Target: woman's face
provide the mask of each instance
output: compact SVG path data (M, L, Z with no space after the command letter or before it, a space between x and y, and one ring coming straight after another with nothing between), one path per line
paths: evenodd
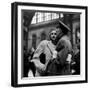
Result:
M54 41L56 39L57 33L55 30L53 30L50 35L52 41L53 40Z

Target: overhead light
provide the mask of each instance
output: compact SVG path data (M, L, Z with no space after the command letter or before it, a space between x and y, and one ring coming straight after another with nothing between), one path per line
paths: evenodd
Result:
M63 13L61 13L60 16L62 19L64 17Z

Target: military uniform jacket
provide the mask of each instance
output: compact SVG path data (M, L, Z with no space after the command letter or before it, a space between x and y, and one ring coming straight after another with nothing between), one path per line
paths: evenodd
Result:
M68 66L66 64L66 60L69 53L71 53L72 49L72 47L69 37L67 35L63 35L65 36L62 36L60 40L58 42L56 46L56 50L58 51L58 61L59 61L62 68L62 72L63 74L67 74L69 71L70 73L70 65L69 67L65 67ZM67 73L65 73L66 71ZM64 73L64 71L65 71L65 72Z

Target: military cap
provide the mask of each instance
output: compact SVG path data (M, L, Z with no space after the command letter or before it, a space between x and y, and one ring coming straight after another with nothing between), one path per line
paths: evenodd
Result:
M61 29L63 33L65 33L69 31L71 31L70 28L61 21L59 19L57 28L60 28Z

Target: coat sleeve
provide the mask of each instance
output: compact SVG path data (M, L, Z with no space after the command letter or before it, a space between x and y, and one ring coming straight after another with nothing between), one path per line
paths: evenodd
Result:
M58 51L58 52L65 48L64 45L64 41L62 40L58 42L56 46L56 51Z
M68 47L67 49L65 40L60 40L57 45L56 48L56 49L58 52L58 60L62 66L65 64L68 53Z
M38 46L36 50L35 51L33 58L39 58L40 54L44 52L44 48L45 48L43 40Z
M46 43L42 41L38 46L35 52L33 57L32 62L34 62L34 63L36 67L36 68L40 69L45 65L40 62L40 57L39 59L40 54L44 52L45 44L43 43Z

